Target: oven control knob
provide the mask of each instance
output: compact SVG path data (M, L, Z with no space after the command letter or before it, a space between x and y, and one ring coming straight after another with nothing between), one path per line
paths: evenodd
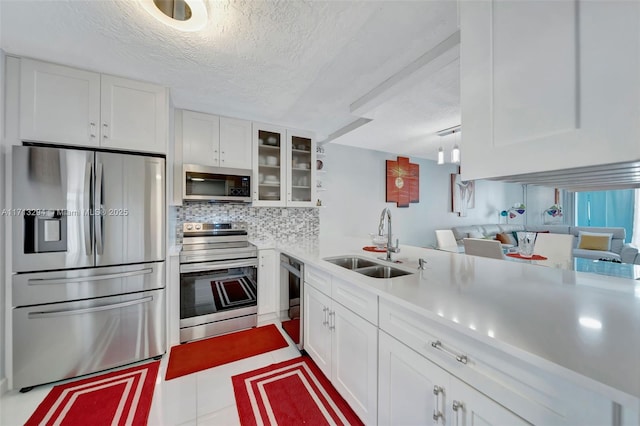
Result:
M196 230L201 230L201 226L200 224L196 224L195 227Z
M188 224L186 227L187 230L192 230L193 226L194 225Z

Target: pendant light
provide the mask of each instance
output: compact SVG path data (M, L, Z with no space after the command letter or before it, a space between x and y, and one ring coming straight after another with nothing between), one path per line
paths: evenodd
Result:
M451 163L455 164L459 164L461 155L459 145L455 143L450 155L450 159ZM437 134L442 137L450 135L460 134L461 130L461 125L441 130ZM438 150L437 164L442 165L445 163L444 158L444 151L442 146ZM458 136L458 142L460 141L460 136Z
M458 144L456 143L453 148L451 152L451 162L455 164L459 164L460 162L460 150ZM458 139L460 139L460 128L457 129L452 132L459 134L458 135Z
M455 144L451 152L451 162L456 164L459 163L460 163L460 150L457 144Z

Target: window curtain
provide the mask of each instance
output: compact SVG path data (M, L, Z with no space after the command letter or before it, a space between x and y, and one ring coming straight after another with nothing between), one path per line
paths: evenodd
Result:
M633 221L633 229L632 233L631 244L636 245L634 246L640 247L640 189L635 189L635 193Z

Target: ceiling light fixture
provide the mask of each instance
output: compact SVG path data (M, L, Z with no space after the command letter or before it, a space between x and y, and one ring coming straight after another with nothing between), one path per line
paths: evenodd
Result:
M454 163L460 163L460 150L457 144L455 144L451 152L451 162Z
M146 11L159 21L178 30L190 32L197 31L205 27L208 16L205 0L139 0Z
M436 132L436 134L442 137L457 134L458 143L461 138L460 134L461 132L461 125L458 125ZM455 143L450 155L450 159L451 163L458 164L461 162L460 157L461 157L459 145ZM444 164L444 151L441 146L438 151L438 155L437 164L440 165Z

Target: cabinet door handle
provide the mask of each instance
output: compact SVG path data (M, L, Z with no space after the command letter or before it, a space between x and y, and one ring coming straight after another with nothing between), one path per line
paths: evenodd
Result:
M459 411L465 410L464 409L464 407L462 403L458 401L454 400L452 404L452 408L455 413L456 426L460 425L459 415Z
M335 329L335 311L329 311L329 329L331 330Z
M89 132L90 130L90 136L91 138L95 138L96 136L96 126L95 122L90 122L90 127Z
M104 139L108 139L108 127L109 127L107 123L103 123L103 137Z
M328 321L327 314L328 308L326 307L323 308L324 317L323 326L327 326L328 325Z
M440 400L439 396L444 390L443 388L437 385L434 385L433 389L434 399L434 403L433 420L437 422L439 422L439 418L443 418L443 413L441 409L440 411Z
M460 355L453 352L447 349L442 345L441 341L438 340L434 342L431 342L431 346L436 349L440 350L449 355L453 356L457 361L461 363L466 364L468 363L468 359L467 355L461 354Z

